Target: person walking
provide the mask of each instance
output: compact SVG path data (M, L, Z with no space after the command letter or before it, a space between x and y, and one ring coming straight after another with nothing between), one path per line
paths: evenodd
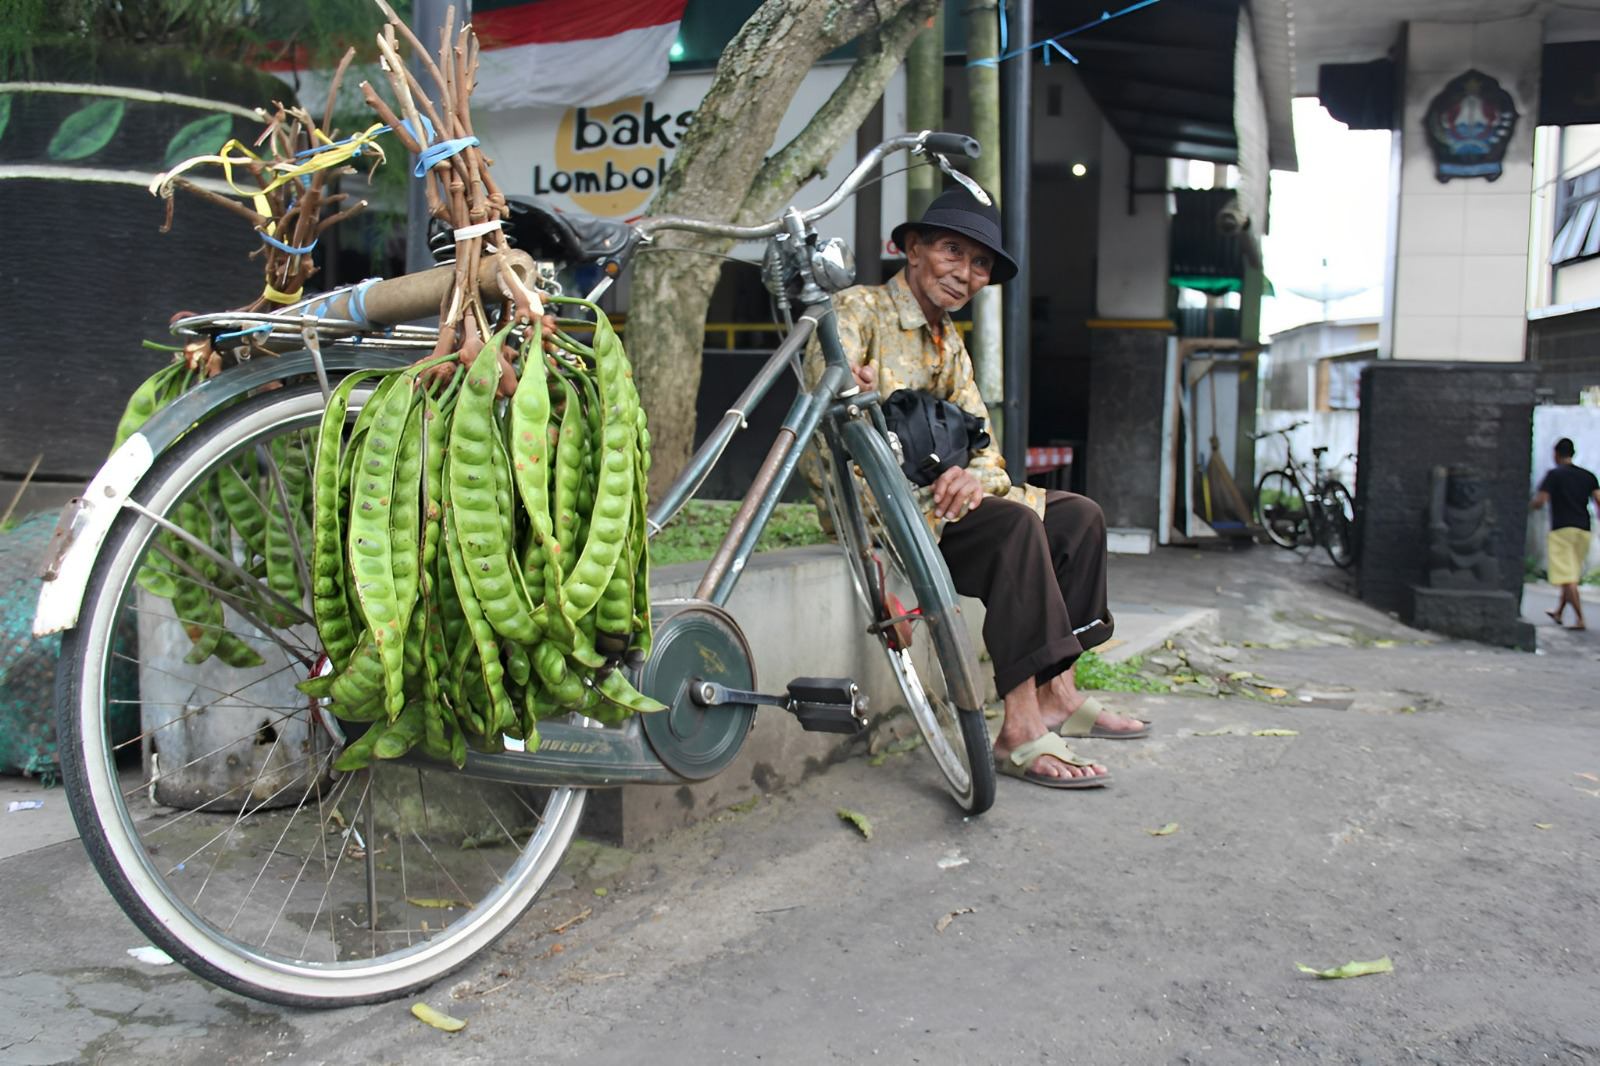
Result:
M1570 438L1562 438L1555 445L1553 451L1555 465L1541 481L1529 509L1536 512L1548 504L1550 511L1550 530L1547 540L1547 564L1549 580L1561 589L1557 609L1545 613L1560 626L1567 607L1572 607L1576 619L1571 629L1582 630L1586 628L1578 587L1592 538L1589 504L1592 500L1600 510L1600 482L1594 473L1574 463L1575 447Z

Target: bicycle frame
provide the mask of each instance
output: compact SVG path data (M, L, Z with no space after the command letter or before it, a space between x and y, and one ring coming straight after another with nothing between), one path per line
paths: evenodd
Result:
M727 603L770 518L796 472L801 455L825 419L836 419L840 438L884 429L877 393L853 389L851 366L839 340L830 294L818 285L808 262L798 264L804 284L796 299L803 309L790 332L646 518L652 537L692 498L745 423L745 415L766 396L787 367L796 370L806 345L815 337L823 354L824 370L814 386L800 389L724 538L701 578L692 600L721 609ZM328 374L407 365L413 356L349 341L318 348L314 329L306 329L308 349L243 364L192 389L153 416L107 462L59 522L35 619L36 634L74 628L95 559L118 514L139 507L129 498L158 457L203 417L270 383L314 374L327 394ZM536 752L468 753L463 774L504 783L535 786L612 787L628 783L673 784L695 779L665 764L652 747L638 716L613 730L553 721L540 724L540 744ZM779 224L765 227L700 226L691 220L656 219L657 228L677 228L750 237L769 236L782 228L803 244L811 219L827 213L843 197L839 194L809 213L791 209ZM887 478L900 476L886 449L852 448L853 462ZM879 146L857 168L845 186L879 165L889 150L918 142L918 137L902 137ZM973 709L982 703L976 677L953 678L958 705ZM885 517L898 525L921 520L920 515L896 514ZM923 573L918 580L949 585L948 575Z

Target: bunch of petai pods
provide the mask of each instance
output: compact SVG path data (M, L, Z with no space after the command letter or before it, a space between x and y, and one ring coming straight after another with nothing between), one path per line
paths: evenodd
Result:
M556 299L589 308L596 321L565 321L564 328L593 331L592 345L559 331L549 354L537 323L521 341L519 386L506 402L496 398L501 348L512 340L509 325L443 387L425 372L438 358L401 369L358 371L337 384L316 433L275 439L264 456L249 452L225 466L171 516L188 538L164 531L137 575L142 588L168 599L194 646L186 658L244 668L262 665L260 653L228 628L222 605L263 630L301 623L308 582L311 613L328 662L321 674L298 685L347 722L367 725L335 763L346 771L420 747L430 757L463 763L467 749L501 751L508 736L535 748L540 718L577 712L609 724L662 706L632 688L621 667L641 663L651 644L645 481L650 437L623 346L602 311L582 300ZM117 444L198 377L179 362L160 370L135 393L118 428ZM348 404L357 384L378 382L352 423ZM258 585L218 564L232 558Z
M345 423L349 391L369 374L352 375L339 385L324 415L314 458L312 604L317 628L334 673L300 684L346 721L374 723L341 754L337 767L352 769L420 747L430 756L462 764L468 747L499 751L506 736L536 747L540 718L577 712L607 723L662 706L634 689L620 668L647 655L650 638L645 482L650 440L623 346L602 312L586 303L595 316L592 347L560 331L558 355L547 354L537 324L521 344L519 386L503 405L496 400L500 349L508 340L508 325L437 396L423 384L428 363L386 373L351 427Z

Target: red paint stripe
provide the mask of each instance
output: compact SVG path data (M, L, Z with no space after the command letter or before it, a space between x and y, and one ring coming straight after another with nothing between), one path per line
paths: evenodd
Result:
M561 43L610 37L626 31L681 21L686 0L608 0L602 3L580 3L573 0L534 0L526 3L473 13L472 24L484 49L519 45Z

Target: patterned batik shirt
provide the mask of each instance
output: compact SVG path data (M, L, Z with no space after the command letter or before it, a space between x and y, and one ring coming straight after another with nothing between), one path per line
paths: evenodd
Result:
M987 408L976 386L971 361L958 330L947 313L935 325L928 322L901 272L882 286L856 286L836 294L833 301L842 348L852 361L872 366L877 374L876 390L885 399L904 388L922 391L955 404L989 424ZM1026 503L1042 517L1045 499L1043 488L1013 484L1003 458L993 443L971 453L968 467L987 493ZM915 487L917 504L937 536L946 520L935 518L932 487ZM819 343L813 340L806 353L806 380L812 385L820 378L824 365Z

